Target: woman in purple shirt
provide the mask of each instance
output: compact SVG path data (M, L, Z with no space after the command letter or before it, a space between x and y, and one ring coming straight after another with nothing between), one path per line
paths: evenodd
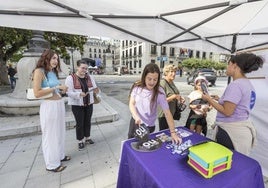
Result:
M159 86L160 80L160 70L158 66L154 63L150 63L145 66L143 71L141 80L134 83L130 91L129 108L132 115L129 128L128 138L133 138L134 136L135 129L142 124L145 124L149 129L150 133L155 130L155 122L157 118L157 106L160 106L162 108L168 123L172 139L174 141L177 143L181 143L181 138L177 136L175 132L175 128L174 121L167 102L164 90Z
M231 149L233 149L249 156L250 151L254 144L256 133L255 129L252 123L249 119L249 114L254 106L256 98L256 94L253 86L247 78L245 74L254 71L258 70L263 64L262 58L250 53L244 53L237 55L233 56L229 61L226 72L227 76L232 77L233 81L228 85L220 99L218 96L212 97L206 94L203 94L203 99L208 101L217 111L216 122L217 129L216 134L216 141L221 144Z

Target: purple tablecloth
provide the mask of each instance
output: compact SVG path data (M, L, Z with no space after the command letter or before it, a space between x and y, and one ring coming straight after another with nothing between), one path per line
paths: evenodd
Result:
M161 188L203 188L259 188L264 188L264 184L263 180L261 167L257 161L244 155L234 151L232 165L231 169L220 173L211 178L207 179L202 176L187 164L188 155L181 156L177 154L172 154L170 149L165 148L165 144L158 150L151 152L142 152L132 149L131 144L135 139L124 141L122 152L117 184L117 188ZM191 139L193 144L208 139L204 137L194 133L192 135L184 139L186 140ZM154 138L155 133L150 138Z

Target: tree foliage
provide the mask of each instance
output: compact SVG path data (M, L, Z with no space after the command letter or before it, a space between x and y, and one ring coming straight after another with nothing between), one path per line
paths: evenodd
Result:
M84 45L87 41L87 37L78 35L73 35L61 33L47 32L44 34L44 38L48 41L50 42L51 48L58 52L62 58L64 58L69 59L70 57L66 50L69 48L71 48L79 50L82 55L83 53L83 47Z
M28 42L32 36L32 31L20 29L0 27L0 84L8 84L8 78L6 69L6 65L7 61L17 62L22 56L23 52L27 47ZM59 33L49 32L45 32L44 37L50 44L51 48L58 52L62 58L67 59L71 58L67 52L67 48L71 48L79 50L82 55L83 51L83 45L87 42L87 37L85 36L74 35Z
M183 59L182 66L190 70L195 69L193 70L200 68L211 68L217 70L222 70L226 69L226 63L216 62L211 60L205 59L189 58L184 60Z

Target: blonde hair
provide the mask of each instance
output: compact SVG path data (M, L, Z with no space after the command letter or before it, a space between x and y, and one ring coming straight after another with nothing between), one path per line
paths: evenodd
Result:
M165 77L166 76L168 72L172 71L176 71L177 69L177 67L176 66L172 64L167 64L169 65L165 65L163 69L163 73Z

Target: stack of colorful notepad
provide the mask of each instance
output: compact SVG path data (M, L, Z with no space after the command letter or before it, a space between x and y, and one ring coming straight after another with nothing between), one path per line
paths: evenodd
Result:
M206 178L210 178L216 174L229 169L231 168L232 158L233 153L230 150L223 146L217 143L213 142L208 142L203 144L192 146L189 150L189 157L188 164L194 168L199 173Z

